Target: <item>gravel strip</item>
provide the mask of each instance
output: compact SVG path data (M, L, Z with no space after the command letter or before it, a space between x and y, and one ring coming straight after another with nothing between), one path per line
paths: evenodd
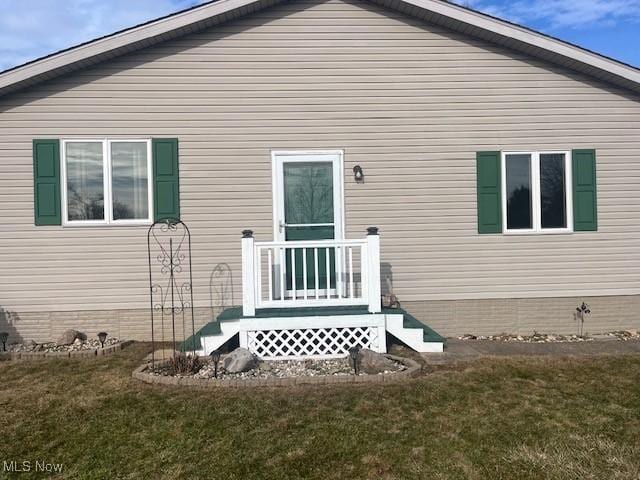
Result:
M640 339L640 332L633 330L628 330L626 331L618 331L610 332L604 335L611 337L614 337L622 341L635 340Z
M58 345L55 343L46 343L38 344L34 342L22 343L15 343L7 346L7 352L17 352L21 353L34 352L50 353L59 352L70 352L86 350L93 350L102 348L100 341L96 339L88 339L84 341L76 340L72 345ZM114 338L107 338L104 345L105 348L120 343L120 339Z
M629 330L627 331L615 331L593 336L564 335L535 333L529 336L504 334L498 335L493 335L485 336L468 334L457 337L460 340L466 341L481 340L487 340L501 342L545 343L569 343L592 342L599 338L607 337L617 339L621 341L626 341L636 339L640 339L640 333L635 330Z

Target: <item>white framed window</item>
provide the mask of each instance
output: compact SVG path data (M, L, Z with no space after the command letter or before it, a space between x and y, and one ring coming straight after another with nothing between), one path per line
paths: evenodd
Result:
M61 146L62 170L62 203L63 225L70 226L113 225L132 225L151 224L153 220L153 207L151 145L151 139L64 139Z
M569 233L573 231L573 210L571 156L569 151L542 151L538 152L502 152L502 190L503 232L508 233Z

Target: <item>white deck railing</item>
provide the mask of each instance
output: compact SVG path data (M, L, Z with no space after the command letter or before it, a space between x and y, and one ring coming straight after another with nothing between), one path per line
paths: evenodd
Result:
M243 231L242 248L243 290L243 316L248 317L255 316L255 309L298 307L364 305L373 313L381 312L380 285L380 245L377 229L371 228L365 240L334 240L267 242L255 242L251 231Z

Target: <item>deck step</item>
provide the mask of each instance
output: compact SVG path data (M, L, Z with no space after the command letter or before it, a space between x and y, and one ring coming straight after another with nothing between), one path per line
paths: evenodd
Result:
M386 331L416 351L422 353L441 353L444 349L445 339L432 329L418 320L403 309L383 309L382 313L385 317ZM194 349L201 355L207 355L212 351L218 349L240 332L240 325L242 317L242 308L234 307L224 311L213 321L209 323L197 332L195 336L186 340L181 347L185 352ZM318 316L368 315L366 307L342 307L338 308L325 308L262 310L257 310L255 319L265 318L265 319Z
M386 328L388 332L414 350L420 353L441 353L444 351L445 339L432 329L418 320L403 309L386 309L382 311L387 314Z
M197 332L194 336L189 338L182 343L180 347L181 351L189 352L194 350L201 355L207 355L214 350L218 349L233 337L239 333L239 328L240 318L236 314L235 309L228 309L223 312L214 320L208 323Z

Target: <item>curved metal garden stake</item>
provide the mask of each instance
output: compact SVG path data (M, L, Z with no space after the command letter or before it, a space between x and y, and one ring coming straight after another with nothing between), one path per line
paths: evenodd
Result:
M219 312L223 312L225 308L235 305L233 289L233 274L230 266L226 263L219 263L213 270L210 275L209 282L209 291L211 315L215 318Z
M154 223L149 229L147 235L149 270L150 303L152 343L152 368L155 368L155 328L158 316L160 317L161 341L165 344L165 317L171 319L171 330L174 360L176 353L176 335L181 333L176 328L176 316L181 317L182 329L182 350L191 350L194 356L196 351L195 338L195 323L193 305L191 246L191 238L189 229L185 223L176 219L164 219ZM190 345L186 345L188 327L187 310L191 311L191 320Z
M580 306L576 308L577 315L580 321L579 330L579 335L581 338L584 337L584 327L585 315L591 314L590 306L583 302Z

